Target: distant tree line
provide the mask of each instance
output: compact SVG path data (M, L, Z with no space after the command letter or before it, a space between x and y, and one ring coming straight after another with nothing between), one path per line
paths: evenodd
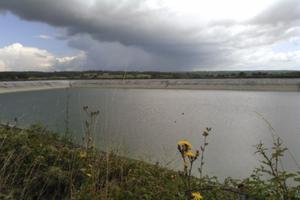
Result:
M184 72L172 72L138 71L132 71L128 72L120 71L74 71L52 72L35 72L0 72L0 81L14 81L37 80L71 80L94 79L218 79L241 78L300 78L300 71L206 71Z

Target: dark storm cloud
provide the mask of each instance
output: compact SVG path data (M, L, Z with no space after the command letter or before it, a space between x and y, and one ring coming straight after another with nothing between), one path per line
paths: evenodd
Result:
M300 1L298 0L280 0L265 10L251 21L252 23L261 24L269 24L288 23L288 24L292 23L299 22L300 18Z
M217 61L222 60L223 52L214 44L210 45L207 41L196 40L194 34L196 29L194 28L177 25L174 18L170 17L165 17L169 13L165 10L152 10L144 6L143 0L103 1L96 1L92 6L77 0L53 0L49 1L33 0L0 0L0 8L8 10L24 19L29 20L44 22L54 26L65 27L70 37L79 37L83 34L88 34L97 42L93 45L93 50L82 42L74 46L79 49L87 51L87 56L92 59L93 65L104 65L111 62L100 62L107 59L107 53L111 55L116 63L121 65L123 59L121 54L118 56L112 54L116 53L121 53L128 50L143 55L141 60L137 55L136 59L132 59L132 55L126 55L136 62L129 62L128 65L160 66L173 70L183 67L215 65ZM102 60L97 60L94 52L102 52ZM102 50L107 47L107 52ZM112 44L107 46L107 42ZM85 42L90 44L90 41ZM70 42L71 45L75 42Z
M218 50L218 47L211 47L209 44L202 53L195 54L192 50L189 56L184 56L178 55L176 58L175 54L164 54L163 56L148 52L136 46L125 46L118 42L100 42L87 35L79 35L81 36L76 36L69 39L69 46L87 52L87 66L103 70L111 69L108 67L113 66L113 70L158 70L162 71L175 70L183 70L192 69L195 67L190 63L199 63L200 58L202 67L208 67L212 65L217 66L221 63L223 64L230 61L226 59L225 50ZM214 55L223 55L219 56L214 57ZM214 58L212 59L206 59L208 58Z
M88 5L77 0L53 0L49 1L33 0L1 0L0 7L4 8L25 19L45 22L55 26L67 27L69 35L74 35L80 33L88 33L94 38L101 41L117 41L125 45L135 45L140 46L154 52L159 51L165 52L174 51L179 43L183 43L187 45L193 45L193 41L184 38L188 35L188 30L181 30L176 27L171 25L168 21L157 19L160 11L152 11L146 8L143 8L141 0L129 1L119 1L119 4L114 1L96 1L93 6L89 7Z

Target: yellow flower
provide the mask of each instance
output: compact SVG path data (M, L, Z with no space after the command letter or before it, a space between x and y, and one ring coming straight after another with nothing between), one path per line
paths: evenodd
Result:
M86 158L87 156L87 152L85 151L80 151L79 156L81 158Z
M185 153L185 157L186 155L187 157L192 158L196 157L196 154L191 151L189 151Z
M202 195L198 192L192 192L192 200L202 200L203 199Z
M186 145L189 149L193 147L192 146L190 142L186 140L182 140L178 142L178 145L182 146Z
M86 173L86 176L91 177L92 175L90 173Z

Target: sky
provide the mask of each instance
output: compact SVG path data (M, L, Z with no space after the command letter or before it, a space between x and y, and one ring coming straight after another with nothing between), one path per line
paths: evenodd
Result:
M0 0L0 71L49 71L82 70L162 71L241 70L300 70L300 0L136 0Z

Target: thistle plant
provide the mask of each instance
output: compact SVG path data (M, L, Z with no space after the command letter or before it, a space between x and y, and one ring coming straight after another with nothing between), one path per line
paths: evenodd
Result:
M94 133L98 115L99 115L99 111L90 111L88 110L88 106L84 106L83 109L86 114L87 118L85 121L85 130L83 140L85 148L79 152L79 157L86 162L87 165L83 168L81 170L84 174L92 180L96 179L95 178L95 174L96 174L94 169L96 165L95 164L96 160L95 159L95 154ZM96 183L96 180L92 182ZM96 186L92 187L96 189Z
M85 134L83 139L85 146L86 150L90 150L93 149L94 144L94 140L93 135L95 129L96 123L97 118L100 112L98 111L100 110L94 111L88 111L88 106L84 106L83 109L87 116L87 119L85 121Z
M192 190L191 183L192 171L194 162L196 161L199 156L199 151L193 152L191 143L186 140L182 140L178 142L178 151L179 151L183 161L183 173L181 174L183 178L185 189L185 195L187 199L191 199L196 200L202 199L202 196L197 192L191 192Z
M198 170L200 174L200 180L203 176L203 168L205 163L204 160L204 155L206 148L208 145L207 141L207 137L209 136L211 129L212 128L206 128L203 132L202 137L203 135L204 140L203 138L203 143L200 147L201 152L200 163L200 168L199 166Z
M71 141L72 140L72 136L70 134L70 95L69 88L66 88L66 103L65 118L64 123L65 121L65 138L66 138Z

